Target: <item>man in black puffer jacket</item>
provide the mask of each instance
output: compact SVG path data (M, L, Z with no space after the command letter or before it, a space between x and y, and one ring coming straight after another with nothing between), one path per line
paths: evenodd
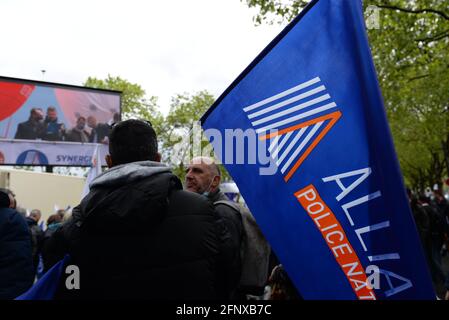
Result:
M72 218L59 229L50 240L50 249L62 256L68 252L72 259L70 263L78 266L80 273L80 290L65 289L65 278L61 279L56 298L65 299L177 299L181 300L225 298L228 294L219 288L219 281L227 271L219 267L227 255L221 252L222 242L230 241L222 222L216 215L212 204L201 196L182 190L181 182L167 167L159 163L160 156L157 152L156 134L150 124L137 120L126 120L114 126L111 133L107 162L110 169L96 178L90 186L90 192L73 211Z

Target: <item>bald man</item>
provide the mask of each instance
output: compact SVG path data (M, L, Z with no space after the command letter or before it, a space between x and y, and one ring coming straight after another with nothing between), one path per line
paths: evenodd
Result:
M185 186L186 190L205 196L214 204L216 213L223 221L231 238L225 250L228 256L224 259L232 263L231 269L232 273L226 281L225 286L226 286L231 298L238 298L238 291L237 291L241 273L241 258L240 254L243 232L242 218L240 212L225 204L217 204L216 201L231 201L224 193L220 191L219 187L221 180L221 173L219 167L212 158L206 157L198 157L193 159L186 169Z

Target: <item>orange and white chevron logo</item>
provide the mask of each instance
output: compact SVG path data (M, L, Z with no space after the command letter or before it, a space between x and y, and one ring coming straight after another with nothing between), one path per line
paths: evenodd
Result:
M260 140L269 140L268 150L287 182L340 118L342 114L337 108L337 104L333 101L318 76L310 80L295 86L263 100L243 108L256 132Z

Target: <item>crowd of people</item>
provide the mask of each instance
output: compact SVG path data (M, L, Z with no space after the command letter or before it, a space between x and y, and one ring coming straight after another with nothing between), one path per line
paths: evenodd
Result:
M166 299L189 300L219 299L240 300L255 299L288 300L301 299L300 295L257 226L253 217L246 207L231 201L220 189L221 177L220 169L213 159L205 157L194 158L187 166L184 184L161 161L156 134L150 123L138 120L126 120L114 125L109 136L109 155L105 158L109 169L97 177L90 185L90 191L70 214L60 210L48 218L45 232L40 228L41 212L33 209L27 218L16 211L17 204L13 192L5 189L0 190L0 280L0 299L13 299L29 289L37 278L69 254L71 264L79 267L81 279L81 287L75 291L65 286L67 274L62 274L54 299ZM449 206L442 193L436 192L433 200L424 196L416 197L409 191L410 203L435 286L441 284L449 286L441 266L441 260L447 249Z
M99 123L94 115L86 117L79 115L77 118L76 125L72 128L67 130L64 123L58 122L58 117L56 108L50 105L44 118L44 111L40 108L32 108L28 120L18 124L17 130L15 135L15 139L20 139L35 140L39 139L49 141L66 141L88 143L102 143L107 144L110 131L110 126L106 123ZM116 123L119 119L118 113L115 113L113 121Z
M437 294L442 299L449 300L449 272L445 274L442 264L442 258L447 254L449 247L449 204L440 189L432 192L414 194L410 189L407 189L410 204L424 253Z
M204 299L300 299L299 295L262 234L249 211L243 206L230 201L224 193L220 191L221 173L219 168L211 158L196 158L188 165L184 187L180 179L171 172L170 168L161 163L156 134L150 123L137 120L127 120L114 125L110 134L109 154L106 159L109 169L95 179L90 186L90 192L70 214L58 212L48 218L45 232L40 229L41 211L33 210L26 219L17 212L13 193L8 190L0 190L5 198L0 207L0 225L10 223L15 224L0 231L0 247L14 232L22 238L9 243L11 250L0 252L0 261L10 261L6 264L0 263L0 299L13 299L29 289L39 274L39 265L43 265L43 273L69 254L70 264L78 266L82 280L80 290L71 290L65 286L67 274L62 275L54 299L177 299L181 300ZM271 298L272 287L275 291Z

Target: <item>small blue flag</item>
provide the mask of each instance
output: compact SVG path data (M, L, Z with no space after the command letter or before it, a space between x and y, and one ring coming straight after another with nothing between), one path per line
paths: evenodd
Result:
M14 300L51 300L53 299L59 284L62 274L64 273L65 267L68 263L70 259L69 255L66 255L63 259L56 264L43 275L29 290L18 297Z

